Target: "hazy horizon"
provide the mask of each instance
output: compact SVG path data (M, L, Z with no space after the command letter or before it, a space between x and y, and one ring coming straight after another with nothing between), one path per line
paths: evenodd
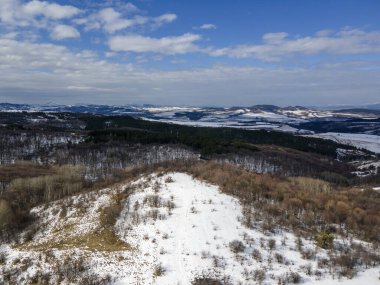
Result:
M307 105L286 105L264 104L240 105L188 105L184 104L176 105L165 105L144 103L138 104L100 104L81 102L76 103L72 104L63 104L51 102L39 103L26 103L0 102L0 104L20 105L37 106L43 106L41 107L55 106L76 107L83 106L105 106L118 108L129 107L143 107L166 108L164 107L173 108L177 107L180 108L228 108L248 108L258 106L274 106L282 108L302 107L303 108L324 110L355 109L353 108L373 109L375 110L380 109L380 102L374 102L369 104L351 105L346 104L326 105L317 106Z

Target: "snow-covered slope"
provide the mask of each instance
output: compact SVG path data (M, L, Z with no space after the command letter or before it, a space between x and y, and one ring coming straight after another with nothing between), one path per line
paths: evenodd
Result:
M284 284L298 281L304 284L379 284L379 268L364 270L351 280L333 278L328 268L320 268L317 263L327 257L327 251L317 248L312 241L301 239L303 250L316 250L315 258L305 259L297 248L301 241L291 233L285 231L274 234L265 234L259 229L246 227L242 222L242 206L236 198L221 193L218 187L196 180L184 173L169 173L164 175L153 175L142 177L131 184L86 194L79 195L41 207L37 207L33 211L39 219L39 225L30 241L22 241L18 244L4 244L0 246L3 262L0 262L0 282L7 284L5 279L12 273L18 284L29 284L31 280L40 280L41 276L49 276L51 284L104 284L108 282L121 285L128 284L190 284L197 278L209 278L222 280L229 284ZM103 229L100 221L104 210L123 191L128 191L128 197L121 202L121 211L114 228L116 235L111 234Z
M297 238L292 234L288 232L270 236L264 234L257 230L249 229L241 224L242 208L238 200L219 191L218 187L195 180L190 176L182 173L174 173L161 177L154 177L151 183L152 187L148 187L130 197L129 206L125 208L117 224L119 235L125 240L139 250L141 259L146 266L144 283L149 284L154 281L158 284L189 284L197 277L208 277L227 280L233 284L257 284L260 280L260 274L264 272L266 284L277 284L278 280L289 278L294 273L299 273L304 283L317 284L340 284L339 280L334 280L327 276L319 277L306 275L304 270L310 266L312 271L317 270L317 261L306 261L296 249ZM360 274L358 279L350 284L359 284L364 281L371 282L378 282L379 269L373 269ZM153 279L151 270L158 266L164 270L163 275ZM132 284L135 280L133 275L121 280L117 284ZM304 246L308 248L315 248L312 242L303 240ZM270 240L274 240L275 246L271 250L268 245ZM319 249L319 257L323 258L327 253ZM152 211L158 211L156 220L152 215ZM159 199L156 205L148 201ZM172 205L172 210L166 205ZM322 275L329 274L323 271ZM169 180L174 182L164 183Z
M307 135L311 137L316 137L320 138L333 140L339 143L354 146L358 148L362 148L376 153L380 153L380 136L363 134L338 133L328 132L330 133L323 133L311 135Z

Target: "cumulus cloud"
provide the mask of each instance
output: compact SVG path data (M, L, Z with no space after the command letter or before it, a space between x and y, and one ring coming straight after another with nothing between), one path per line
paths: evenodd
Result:
M192 34L188 33L180 36L173 36L169 37L157 38L146 37L138 35L120 36L116 36L111 38L108 43L110 49L114 51L136 52L139 53L149 52L173 55L174 54L183 54L198 51L199 47L194 43L201 39L200 35Z
M216 25L212 24L204 24L200 26L199 29L206 30L214 30L218 27Z
M35 25L40 26L47 23L42 20L59 20L71 18L81 12L78 8L68 5L61 5L44 1L39 1L35 0L24 3L17 0L0 0L0 18L1 22L8 25L23 26Z
M78 14L81 11L77 8L72 6L66 5L60 5L55 3L51 3L43 1L38 1L34 0L29 2L22 6L22 9L25 14L33 17L42 15L47 18L50 19L58 20L72 17Z
M144 17L138 16L132 19L123 19L122 14L116 11L112 8L105 8L107 9L102 9L95 17L95 21L98 20L107 32L111 33L134 26L140 24L140 25L146 23L147 19Z
M127 3L121 3L123 4L119 5L120 9L121 9L128 13L137 13L141 12L139 8L133 4L129 2Z
M75 24L84 25L87 30L97 30L102 29L110 34L133 27L150 23L154 28L160 27L164 24L169 23L173 21L178 17L174 14L164 14L160 16L156 17L151 17L143 16L138 14L133 16L129 16L127 17L120 12L111 7L107 7L109 8L104 8L97 12L90 15L89 16L74 20ZM127 15L133 12L139 12L139 10L136 10L131 6L127 4ZM125 9L121 9L121 10L125 11Z
M340 55L355 54L376 53L380 53L380 31L373 31L369 32L358 29L343 29L337 32L333 33L329 31L321 31L312 36L290 38L287 33L270 33L263 35L261 44L253 45L241 45L234 47L223 48L211 50L210 54L216 56L226 56L238 58L246 58L251 57L266 61L278 61L285 57L297 55L313 55L325 53L328 54Z
M80 34L78 30L71 26L67 25L58 25L54 27L50 35L51 38L55 40L61 40L71 38L79 38L80 36Z
M154 29L168 23L170 23L176 20L177 19L177 15L175 14L169 13L159 16L152 19Z

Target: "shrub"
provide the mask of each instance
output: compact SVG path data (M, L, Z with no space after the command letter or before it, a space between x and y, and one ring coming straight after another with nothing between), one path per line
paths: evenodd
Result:
M194 285L220 285L224 284L220 281L216 279L206 277L204 278L197 278L194 280L193 280L191 284Z
M282 255L279 253L275 253L275 258L277 262L281 264L284 263L284 259L285 260L283 256L284 255Z
M165 179L165 183L170 183L174 182L173 178L170 176L169 176Z
M320 247L325 249L332 248L334 239L334 236L330 233L326 231L322 231L318 233L315 238L316 245Z
M197 210L193 205L190 210L191 212L191 213L195 214L199 212Z
M6 257L5 253L0 253L0 265L4 264L6 261Z
M258 270L254 270L253 275L253 280L258 282L258 284L262 284L262 283L265 279L266 275L265 270L261 269L256 269Z
M306 259L310 260L315 258L316 254L313 250L309 249L305 249L307 250L303 250L302 249L301 254L304 259Z
M230 241L229 246L231 251L236 254L244 251L245 250L245 246L244 245L241 241L237 240L235 240L231 242Z
M276 240L272 239L271 238L268 242L268 246L271 251L274 249L275 249L276 245Z
M161 202L160 201L160 197L158 195L154 194L155 195L150 195L146 196L147 201L149 206L153 208L157 208L160 207Z
M254 249L252 253L252 256L256 261L261 262L262 262L262 256L259 250L258 249Z
M340 268L340 272L339 273L343 276L350 278L354 277L356 273L355 267L358 265L358 257L351 253L342 253L337 256L332 258L332 263Z
M284 279L285 283L291 283L296 284L300 283L302 279L299 273L295 272L291 272L286 274Z
M162 264L158 264L154 267L154 271L153 273L154 277L158 277L164 275L166 271L166 270L163 266Z

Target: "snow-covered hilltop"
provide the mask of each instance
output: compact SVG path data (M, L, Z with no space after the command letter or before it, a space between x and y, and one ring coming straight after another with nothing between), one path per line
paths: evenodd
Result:
M243 208L238 199L220 192L219 187L199 181L184 173L148 174L133 182L95 192L91 192L67 198L33 209L38 222L32 229L27 229L18 243L0 245L0 284L11 284L109 284L208 284L213 280L219 284L375 284L379 282L380 267L369 269L362 268L353 279L339 278L332 269L323 265L330 258L328 250L317 247L313 240L307 240L285 230L271 234L254 227L248 227L243 221ZM345 241L336 238L336 246L345 247ZM368 244L356 240L365 248ZM114 224L111 228L104 226L109 223Z

